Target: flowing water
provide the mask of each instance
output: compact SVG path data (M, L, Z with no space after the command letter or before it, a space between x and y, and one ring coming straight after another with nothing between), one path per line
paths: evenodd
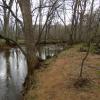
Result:
M9 50L6 50L0 51L0 100L21 100L21 91L23 90L23 86L22 85L24 82L25 78L27 74L27 66L26 61L24 56L18 48L13 48ZM52 57L53 56L57 54L57 53L63 49L62 47L58 47L54 46L50 45L52 46L44 46L39 50L41 51L37 53L37 56L40 56L43 60L47 59L48 56Z

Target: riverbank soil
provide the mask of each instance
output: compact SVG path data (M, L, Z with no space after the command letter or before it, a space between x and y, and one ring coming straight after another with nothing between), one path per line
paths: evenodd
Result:
M89 55L85 63L84 67L84 71L83 76L88 80L88 84L87 84L82 87L75 87L75 85L78 79L80 69L80 65L81 61L85 54L85 52L79 52L79 50L80 46L76 46L74 47L64 51L58 55L58 57L51 59L45 62L45 67L47 67L48 68L44 68L44 67L39 70L38 69L35 73L36 77L36 83L34 88L32 85L32 87L28 92L25 97L25 100L100 100L100 55L93 54L89 54Z

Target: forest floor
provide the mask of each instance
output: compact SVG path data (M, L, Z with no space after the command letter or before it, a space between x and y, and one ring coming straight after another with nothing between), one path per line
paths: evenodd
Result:
M80 46L74 46L74 47L69 49L62 52L55 58L53 58L45 62L44 67L43 67L35 72L36 82L35 87L32 87L28 92L25 97L25 100L100 100L100 55L93 54L89 54L89 55L85 63L84 67L84 71L83 76L89 80L89 84L85 85L82 87L75 87L74 85L78 78L80 69L80 64L84 56L85 52L79 52L79 50Z

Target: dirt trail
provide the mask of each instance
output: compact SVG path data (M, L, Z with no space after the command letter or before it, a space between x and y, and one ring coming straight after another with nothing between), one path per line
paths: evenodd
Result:
M89 77L87 78L91 79L91 85L86 87L77 89L73 85L75 81L78 77L79 73L78 74L80 67L80 62L82 58L84 55L84 53L77 52L79 48L72 48L70 49L65 51L60 54L59 55L56 59L50 61L48 67L49 68L38 70L40 71L36 71L37 82L36 86L38 86L34 89L31 89L26 96L27 100L100 100L100 70L97 70L94 68L89 67L85 66L84 73L84 77ZM96 55L92 55L90 54L86 62L86 66L87 65L91 66L89 65L100 67L100 56Z

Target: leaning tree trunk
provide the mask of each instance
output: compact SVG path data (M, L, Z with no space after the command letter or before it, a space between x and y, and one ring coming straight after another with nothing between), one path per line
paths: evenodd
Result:
M25 36L26 44L27 59L28 63L28 82L30 80L31 76L33 76L35 66L36 67L38 63L38 61L36 55L36 51L35 44L34 35L32 29L32 21L31 8L30 1L28 0L18 0L19 6L20 6L23 18L24 27L23 30Z

